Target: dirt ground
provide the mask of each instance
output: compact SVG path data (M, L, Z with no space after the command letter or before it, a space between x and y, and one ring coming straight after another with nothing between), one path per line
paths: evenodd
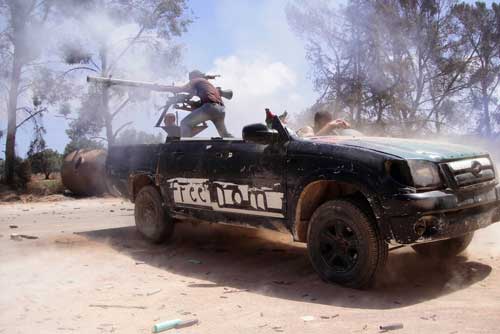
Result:
M171 319L200 319L200 325L168 332L175 333L362 333L379 333L379 326L401 322L405 327L392 333L498 333L500 322L500 223L479 232L466 255L447 263L435 263L422 260L410 250L402 249L390 253L388 267L382 281L371 291L359 291L323 283L317 276L309 263L304 245L291 243L289 235L218 226L182 224L178 226L173 242L167 245L152 245L142 240L133 227L133 205L117 199L92 199L54 202L0 205L0 333L150 333L154 323ZM39 239L11 240L11 233L31 235Z

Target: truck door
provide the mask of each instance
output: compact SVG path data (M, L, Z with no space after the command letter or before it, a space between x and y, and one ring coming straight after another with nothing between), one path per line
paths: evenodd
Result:
M285 147L281 145L265 145L245 142L240 140L215 141L207 151L208 155L208 173L211 185L211 193L214 211L224 212L237 220L266 222L264 218L282 219L286 217L285 190Z
M161 189L163 194L169 201L169 207L176 211L188 214L194 217L197 210L210 208L210 202L208 196L208 172L206 146L206 140L180 140L167 143L160 157L159 172L161 180Z

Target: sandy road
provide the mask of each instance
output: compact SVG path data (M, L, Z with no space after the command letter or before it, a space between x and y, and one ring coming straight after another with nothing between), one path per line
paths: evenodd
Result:
M179 318L198 318L201 322L198 326L171 331L178 333L379 333L378 326L401 321L405 327L392 333L498 333L500 325L500 223L478 233L467 255L448 263L430 263L422 260L409 250L399 250L390 254L387 272L377 288L369 291L359 291L326 284L319 280L310 265L303 245L290 243L287 235L224 227L186 224L177 229L173 242L167 245L153 246L142 240L134 230L132 205L117 199L91 199L48 203L0 205L0 333L150 333L152 325L158 321ZM11 233L34 235L40 239L17 241L9 239ZM302 316L313 316L313 321L303 321ZM108 308L93 305L116 305ZM17 229L8 228L13 224L18 225Z

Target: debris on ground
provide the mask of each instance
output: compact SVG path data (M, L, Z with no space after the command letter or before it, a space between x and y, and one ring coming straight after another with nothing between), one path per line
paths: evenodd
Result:
M150 296L151 296L156 294L162 291L163 290L160 289L156 290L152 292L150 292L145 295Z
M20 237L27 239L38 239L38 237L36 236L21 234Z
M188 262L194 264L201 264L202 262L202 261L194 259L189 259Z
M11 240L22 241L22 237L18 234L11 234L10 237Z
M320 316L321 319L326 319L324 320L329 319L333 319L339 316L339 314L334 314L336 315L328 316Z
M147 307L145 306L129 306L125 305L107 304L90 304L89 307L97 307L106 309L109 308L115 308L132 309L147 309Z
M178 329L187 327L195 325L199 323L198 319L191 319L182 321L181 319L172 319L174 320L170 320L155 324L153 327L153 332L156 333L168 330L174 328Z
M9 225L9 228L14 229L18 228L18 226L16 225Z
M395 324L390 324L381 326L379 327L381 332L385 332L395 330L403 329L403 327L404 327L402 323L393 323Z
M55 243L58 244L71 245L75 243L75 241L67 240L55 240Z
M315 317L313 316L303 316L299 318L301 318L301 320L304 320L302 321L307 322L315 320Z
M27 235L23 234L16 234L14 233L10 235L10 239L18 241L22 241L22 239L38 239L38 237L36 236Z

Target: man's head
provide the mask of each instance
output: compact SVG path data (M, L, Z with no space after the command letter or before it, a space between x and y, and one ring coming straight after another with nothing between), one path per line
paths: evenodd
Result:
M176 119L176 118L175 114L171 113L167 113L164 118L164 122L165 126L171 126L175 125Z
M194 70L190 72L189 73L189 80L192 80L198 78L204 78L205 76L206 75L202 72L198 70Z
M333 114L327 111L320 111L315 113L314 118L314 128L315 132L319 131L321 129L327 124L332 121L333 121Z

